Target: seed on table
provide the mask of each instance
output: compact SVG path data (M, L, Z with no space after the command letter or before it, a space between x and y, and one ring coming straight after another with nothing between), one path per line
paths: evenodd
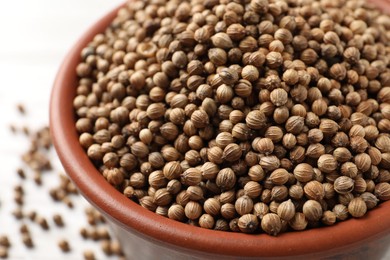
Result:
M44 217L40 216L37 216L35 220L36 223L40 225L42 229L47 230L49 230L49 226L47 221Z
M43 185L42 184L42 180L41 173L37 171L35 173L34 171L33 179L35 183L39 186Z
M5 247L7 248L11 246L11 244L9 240L8 236L4 235L0 235L0 246Z
M8 258L8 249L6 247L0 246L0 258L1 258L5 259Z
M25 234L29 234L30 233L29 230L28 226L25 224L23 224L21 225L19 231L20 229L20 233Z
M58 241L58 245L61 250L61 251L65 253L70 251L71 249L69 244L67 240L63 239L62 239Z
M31 135L30 134L30 130L27 126L23 126L22 129L23 133L27 136Z
M17 171L18 176L22 179L25 179L26 177L24 170L22 168L18 168Z
M34 246L34 244L32 239L30 235L31 234L22 234L22 240L24 244L27 248L33 248Z
M25 115L26 114L26 110L24 105L20 103L18 104L17 105L17 110L18 110L20 114Z
M24 216L23 212L21 208L16 208L12 213L14 217L18 220L22 219Z
M108 229L105 227L98 227L97 230L97 234L98 232L99 239L110 239L110 235Z
M37 215L38 214L34 211L29 211L31 212L27 213L27 217L32 221L35 221L35 219Z
M83 254L84 260L94 260L96 259L95 256L94 252L91 250L84 250Z
M61 215L57 214L54 214L53 216L53 220L55 224L59 227L63 227L64 225L64 223Z
M9 127L10 131L14 134L17 132L17 128L14 124L10 124Z
M111 242L108 240L103 240L101 243L101 248L105 255L109 256L112 255L111 246Z

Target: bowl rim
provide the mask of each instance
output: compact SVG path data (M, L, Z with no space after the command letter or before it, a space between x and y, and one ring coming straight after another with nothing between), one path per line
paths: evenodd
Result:
M64 169L86 199L102 211L123 228L137 233L144 238L151 239L162 244L213 255L252 257L281 257L307 255L338 250L386 235L390 227L390 203L383 203L360 219L350 219L328 227L318 228L297 232L288 232L275 237L264 234L250 234L227 232L220 232L192 226L160 216L153 212L147 210L123 195L106 181L88 158L85 151L78 142L78 134L75 128L75 117L73 109L73 99L76 94L77 81L75 68L80 59L80 52L95 35L102 32L114 18L122 4L109 12L87 30L67 54L58 72L52 90L50 102L50 126L53 143ZM378 0L383 4L383 0Z

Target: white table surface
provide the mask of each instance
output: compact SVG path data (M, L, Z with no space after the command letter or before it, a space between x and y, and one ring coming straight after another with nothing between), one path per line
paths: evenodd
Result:
M97 259L107 259L100 249L99 243L82 240L79 234L80 227L87 225L84 213L84 209L87 204L80 196L75 202L75 210L70 210L63 204L53 203L47 191L58 184L58 178L57 173L63 170L53 154L54 165L57 170L43 176L43 187L37 187L33 182L30 173L23 185L26 191L25 206L26 211L35 210L47 218L51 227L49 231L44 231L38 226L25 221L29 225L35 245L35 249L27 250L22 243L19 231L20 222L16 221L10 213L16 208L13 199L13 186L20 183L20 179L16 176L15 171L22 163L19 156L30 147L28 140L23 135L13 136L9 130L9 125L13 123L18 126L28 125L35 129L48 124L48 109L51 86L57 71L66 53L85 30L104 14L122 2L124 0L14 0L10 1L2 0L0 4L0 109L1 113L0 122L0 235L7 234L11 241L12 246L9 252L9 259L35 259L39 260L64 259L83 259L82 255L83 249L95 249ZM60 250L56 243L62 238L67 238L73 250L65 255ZM60 213L64 219L67 228L55 228L51 218L54 213ZM25 104L27 111L27 116L21 116L15 108L17 103Z
M15 207L13 200L13 186L21 182L14 172L21 164L20 155L28 149L29 144L27 139L21 135L15 136L8 130L11 123L19 127L27 125L35 129L48 124L48 108L51 86L60 64L69 49L84 31L95 21L109 10L121 3L124 0L14 0L10 1L2 0L0 4L0 109L2 113L0 119L0 235L7 234L11 240L12 246L9 252L9 259L37 259L41 260L62 259L82 259L82 252L86 249L95 249L97 259L108 259L102 254L98 243L82 240L79 234L80 227L87 225L83 210L87 204L80 196L75 202L75 210L69 210L65 205L52 202L47 191L58 184L56 173L62 171L60 164L53 153L54 166L57 170L53 173L45 175L43 179L44 187L37 187L30 178L23 184L26 191L26 211L35 210L49 219L55 213L61 213L66 223L66 228L55 228L53 223L50 219L51 231L43 231L40 227L33 224L29 224L36 248L28 251L22 243L19 231L20 222L16 221L10 213ZM65 256L57 246L57 241L62 238L67 238L73 250ZM15 108L18 103L26 104L27 116L21 116ZM385 259L390 259L389 253Z

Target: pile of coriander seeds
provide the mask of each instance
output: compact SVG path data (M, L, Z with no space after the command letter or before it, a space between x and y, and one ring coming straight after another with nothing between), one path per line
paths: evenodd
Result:
M76 68L79 79L74 105L81 145L106 180L129 198L156 214L193 225L216 230L276 235L282 232L332 225L352 217L362 217L379 203L390 198L390 17L364 1L330 0L248 0L244 1L212 0L134 0L127 3L104 33L97 35L81 52L82 61Z

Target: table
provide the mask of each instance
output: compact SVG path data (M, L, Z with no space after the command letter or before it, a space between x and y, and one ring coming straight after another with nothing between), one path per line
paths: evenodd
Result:
M80 227L87 225L84 209L89 204L80 196L72 200L76 207L72 210L68 209L64 204L54 203L48 194L49 189L58 185L58 174L63 171L54 153L51 153L52 162L55 168L53 172L44 174L42 179L43 183L42 187L37 186L32 179L32 172L26 172L27 178L22 184L26 194L24 207L26 211L34 210L47 219L51 228L47 232L29 220L22 221L28 225L36 247L31 250L26 249L21 240L21 236L19 232L20 222L15 220L11 213L16 207L13 201L14 194L13 187L21 183L15 172L17 168L23 165L19 156L29 148L29 140L23 134L13 135L9 129L11 123L20 128L27 125L33 130L48 124L49 102L51 87L57 71L67 52L84 31L105 13L120 4L124 0L33 0L18 0L16 1L0 1L0 111L3 111L0 122L0 163L1 167L0 182L0 235L7 234L12 244L9 254L9 259L83 259L82 254L84 249L94 249L97 259L107 259L100 249L100 244L92 241L84 241L79 234ZM66 237L73 251L63 254L57 245L58 241ZM56 228L51 218L54 213L60 213L64 220L66 227L62 228ZM16 109L18 102L26 105L26 115L22 116Z

